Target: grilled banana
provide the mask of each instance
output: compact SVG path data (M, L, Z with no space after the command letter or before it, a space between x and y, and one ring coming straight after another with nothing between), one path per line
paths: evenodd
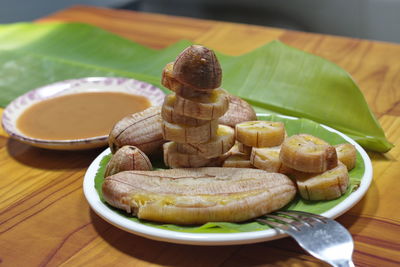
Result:
M237 168L254 168L250 161L249 155L242 154L240 153L236 153L238 154L233 154L227 157L224 162L222 166L224 167Z
M231 149L235 142L234 135L234 131L231 127L223 125L219 125L217 131L216 136L209 141L205 143L194 144L190 143L177 143L177 151L181 153L195 154L205 158L214 158L226 153Z
M354 168L356 164L356 150L354 146L348 143L343 143L345 144L340 144L335 146L335 147L337 154L338 160L345 164L348 170L350 170Z
M205 124L198 126L189 126L181 124L173 124L166 121L162 121L162 133L165 140L174 141L180 143L204 143L208 142L215 137L217 132L218 126L218 120L213 120L205 123Z
M337 164L337 156L335 148L323 140L308 134L298 134L285 139L281 146L280 157L282 163L289 167L302 172L313 173L319 173L335 167Z
M247 155L250 155L252 151L252 147L250 146L248 146L240 142L237 142L237 147L239 152Z
M201 224L209 222L236 222L245 221L282 208L293 199L296 193L296 189L292 181L285 175L254 169L220 168L208 168L178 169L151 171L127 171L105 178L102 188L104 198L110 205L135 215L139 218L166 223L181 224Z
M161 114L162 118L168 122L176 124L183 124L189 126L198 126L203 125L209 121L207 120L201 120L186 116L178 114L178 113L174 111L174 105L176 97L174 94L171 94L166 96L164 102L162 106Z
M173 142L168 142L163 145L164 157L164 161L165 165L171 168L191 168L200 167L204 166L208 164L213 160L209 159L193 154L181 153L177 151L177 143Z
M203 46L197 45L192 45L181 52L176 59L173 66L173 76L180 82L186 85L196 88L196 90L211 90L220 87L222 79L222 71L218 60L213 51Z
M202 120L212 120L217 119L225 114L229 107L229 103L228 94L225 90L221 89L216 89L211 92L203 95L199 97L188 98L184 98L177 95L174 104L174 111L179 114L182 115Z
M255 112L251 105L244 100L239 97L232 95L228 95L229 101L229 107L227 111L223 116L219 118L219 123L222 124L230 126L234 128L236 124L247 121L252 121L257 120L257 117Z
M337 166L334 168L318 174L305 174L307 173L300 174L298 173L294 175L297 182L297 186L300 194L302 198L309 200L329 200L334 199L339 197L346 192L349 182L349 177L347 167L343 164L340 161Z
M249 121L236 124L236 139L245 145L253 147L271 147L280 145L283 141L285 137L285 131L284 124L281 122L257 121Z
M269 172L280 172L282 165L282 163L279 157L280 150L280 146L275 146L277 147L259 148L253 148L251 152L250 160L251 164L257 168L262 169Z
M140 150L134 146L124 146L118 150L111 158L106 167L104 177L112 175L122 171L133 170L152 170L152 165L148 157Z
M108 140L110 148L113 154L121 147L128 145L135 146L148 155L151 155L160 151L162 145L165 141L162 134L162 128L161 124L162 120L160 112L161 112L161 107L151 107L143 111L125 117L115 124L109 135L109 139Z

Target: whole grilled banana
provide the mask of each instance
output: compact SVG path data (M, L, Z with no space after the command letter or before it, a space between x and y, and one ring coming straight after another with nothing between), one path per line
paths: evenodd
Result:
M249 121L236 124L236 140L245 145L253 147L268 147L279 146L283 141L285 137L285 128L282 122L256 121Z
M319 174L301 173L294 174L299 192L302 198L309 200L329 200L334 199L339 197L346 192L349 182L349 177L347 167L342 163L340 161L336 167Z
M205 143L194 144L192 143L177 143L177 151L181 153L185 153L198 155L205 158L214 158L226 153L231 149L235 142L234 135L234 131L231 127L223 125L218 125L216 136L209 141Z
M323 140L314 136L307 134L297 134L299 135L294 135L286 139L282 144L280 154L280 158L283 164L298 171L310 173L320 173L335 167L337 164L337 156L335 148Z
M218 121L216 120L208 121L204 124L199 126L191 126L180 124L176 124L170 123L164 120L162 123L162 134L165 140L174 141L180 143L203 143L208 142L215 137L217 132L218 126Z
M180 224L200 224L219 221L234 222L245 221L282 208L293 199L296 193L296 189L292 181L284 174L270 173L261 170L253 169L221 168L204 167L206 168L175 169L152 171L126 171L105 178L102 188L104 198L110 205L135 215L139 218L158 222Z
M335 147L337 154L338 160L345 164L347 168L349 171L355 167L356 163L356 148L352 145L348 143L343 143L345 144L340 144L335 146Z
M152 165L149 159L143 151L134 146L124 146L118 150L111 158L106 167L104 177L112 175L122 171L135 170L152 170Z
M165 142L162 134L161 117L161 107L157 106L158 107L151 107L143 111L125 117L115 124L109 135L109 139L108 140L110 148L113 154L120 148L126 145L135 146L148 155L151 155L161 150L161 145Z
M177 151L177 143L173 142L168 142L163 145L163 149L164 161L165 165L171 168L193 168L205 166L210 163L213 159L208 159L195 154L181 153Z

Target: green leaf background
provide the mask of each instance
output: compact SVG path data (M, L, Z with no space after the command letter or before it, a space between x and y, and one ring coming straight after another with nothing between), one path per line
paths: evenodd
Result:
M104 174L106 165L112 155L107 155L102 160L99 168L95 177L95 187L102 201L118 214L135 222L141 223L150 226L168 230L184 232L199 233L228 233L256 231L268 229L268 226L260 224L254 221L250 221L241 223L212 222L199 226L184 226L169 224L163 224L140 220L122 211L109 206L102 197L101 186L104 180ZM284 209L307 211L310 212L320 214L332 208L347 198L352 192L358 188L365 171L365 166L360 154L358 152L357 157L356 167L350 171L350 185L344 195L337 199L329 201L308 201L298 197L286 206ZM274 115L266 115L264 116L259 116L259 120L277 121L281 121L285 123L286 130L289 136L298 133L307 133L321 138L333 145L346 142L340 135L329 131L324 128L317 123L307 119L289 119ZM157 162L158 167L161 165Z
M306 118L328 125L347 134L367 149L382 152L388 151L393 145L387 141L384 132L369 108L359 88L347 72L333 63L319 57L288 46L278 41L273 41L249 53L239 56L229 56L216 52L223 69L223 87L233 94L237 95L250 102L257 111L264 111ZM17 96L37 87L61 80L91 76L114 76L129 77L148 82L162 88L160 81L162 70L166 63L173 61L182 50L191 44L189 41L181 41L161 50L150 49L93 26L79 23L20 23L8 25L0 25L0 106L4 106Z

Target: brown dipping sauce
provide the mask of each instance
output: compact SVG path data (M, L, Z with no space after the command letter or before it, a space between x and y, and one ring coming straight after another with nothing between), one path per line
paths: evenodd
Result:
M17 127L21 132L27 136L39 139L58 140L78 139L105 135L109 134L114 124L127 115L141 111L151 106L150 102L146 97L118 92L90 92L61 96L46 100L33 105L23 112L17 121Z

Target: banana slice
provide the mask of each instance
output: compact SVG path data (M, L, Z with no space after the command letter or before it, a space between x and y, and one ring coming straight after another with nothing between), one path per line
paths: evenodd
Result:
M216 136L209 141L209 142L197 144L185 143L177 143L177 151L181 153L195 154L205 158L214 158L220 156L225 153L229 151L235 143L234 134L234 129L228 126L223 125L219 125L217 131Z
M309 200L329 200L334 199L339 197L346 192L349 182L349 177L348 173L347 168L343 163L339 162L335 168L331 169L319 174L308 174L304 173L295 175L299 192L302 198Z
M253 147L271 147L280 145L283 141L285 137L285 130L283 122L258 121L248 121L236 125L236 139L245 145Z
M173 168L187 168L200 167L208 165L213 159L207 159L203 157L197 155L191 154L181 153L177 151L177 143L173 142L168 142L163 145L164 158L164 162L168 167Z
M239 152L247 155L250 155L252 151L252 147L250 146L248 146L240 142L237 142L237 147Z
M323 140L308 134L298 134L285 139L281 147L280 158L283 164L298 171L310 173L320 173L337 166L337 156L335 148Z
M164 102L162 106L161 113L162 118L168 122L176 124L183 124L189 126L198 126L203 125L209 121L207 120L201 120L181 115L174 111L174 105L176 97L174 94L171 94L166 96Z
M252 165L259 169L262 169L269 172L280 172L280 171L282 164L281 159L280 161L279 155L281 147L279 146L275 146L277 147L259 148L253 148L251 152L250 161Z
M173 75L173 62L167 64L163 70L161 84L165 87L176 93L178 95L184 98L190 98L197 97L202 95L206 92L196 90L196 88L190 86L182 83L177 80Z
M104 177L109 177L107 176L113 175L119 172L131 170L152 170L152 165L149 159L146 154L141 151L141 150L134 146L124 146L117 151L111 158L106 167Z
M337 152L337 156L339 161L346 165L347 169L350 170L354 168L356 164L356 150L354 146L348 143L343 143L345 144L340 144L335 146L336 152Z
M224 161L223 166L224 167L243 168L254 168L250 161L249 155L241 154L232 154Z
M212 120L202 125L193 127L181 124L173 124L166 121L162 121L162 133L165 140L174 141L180 143L205 143L209 141L216 136L218 125L218 120Z
M229 101L228 94L225 90L221 89L216 89L208 93L198 96L191 98L184 98L178 95L176 97L174 104L174 111L179 114L182 115L202 120L212 120L217 119L223 115L228 110L229 106Z

